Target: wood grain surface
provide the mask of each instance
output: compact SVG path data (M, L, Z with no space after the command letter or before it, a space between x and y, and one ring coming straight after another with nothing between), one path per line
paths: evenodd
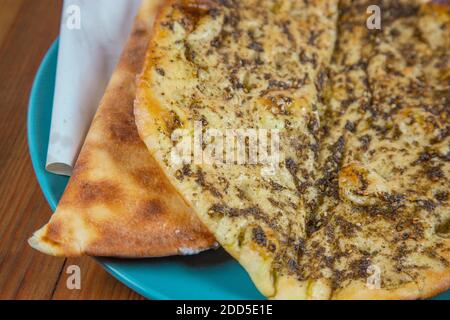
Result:
M28 246L27 240L32 233L48 221L51 211L43 196L35 178L28 152L26 133L26 120L29 94L35 74L46 51L58 35L62 4L62 0L0 0L0 187L0 299L143 299L139 295L133 292L104 271L94 260L89 258L75 259L60 259L46 256L35 251ZM81 290L69 290L66 286L67 275L66 270L69 265L78 265L81 270Z

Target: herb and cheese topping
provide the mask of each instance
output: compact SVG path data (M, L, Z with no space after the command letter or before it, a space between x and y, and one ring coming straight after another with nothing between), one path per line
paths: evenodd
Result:
M138 91L135 110L139 131L148 147L178 190L220 242L247 270L257 286L266 296L277 298L346 298L357 292L367 295L420 297L431 294L429 280L437 274L449 274L449 208L448 204L449 166L449 15L446 6L407 1L380 1L383 30L369 30L366 26L368 1L332 0L196 0L173 1L161 10ZM267 174L261 163L173 162L174 133L180 130L195 135L195 123L201 123L203 130L213 129L217 131L248 129L276 130L279 134L279 163L274 174ZM369 292L364 285L373 270L381 272L381 291ZM252 140L248 136L241 141L246 153L250 153ZM199 148L207 149L206 143Z

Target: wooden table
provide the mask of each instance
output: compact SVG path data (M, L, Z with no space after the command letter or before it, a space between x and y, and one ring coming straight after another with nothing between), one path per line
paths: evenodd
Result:
M58 34L62 4L62 0L0 0L0 192L0 299L143 299L109 275L92 258L72 259L60 259L46 256L35 251L28 246L27 241L33 232L45 224L51 215L51 211L42 194L34 175L28 153L28 147L26 135L26 120L28 99L34 76L45 53ZM67 290L66 285L67 276L66 268L71 265L78 265L81 269L81 290Z

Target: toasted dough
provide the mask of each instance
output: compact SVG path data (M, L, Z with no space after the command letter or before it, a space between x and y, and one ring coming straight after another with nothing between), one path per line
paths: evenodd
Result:
M102 100L75 167L73 175L55 213L48 224L33 235L29 242L32 247L47 254L58 256L78 256L82 255L124 257L145 257L166 256L180 254L191 254L205 250L215 245L215 239L208 231L171 185L140 139L134 122L133 105L136 87L135 83L137 74L141 71L157 7L161 1L144 0L131 35Z
M425 3L421 1L385 1L381 2L382 30L371 30L366 27L368 1L340 1L338 10L337 1L214 1L173 1L162 9L155 28L137 94L135 114L140 135L173 184L225 248L244 266L260 291L271 299L409 299L426 298L443 291L450 286L449 199L449 115L448 102L449 20L448 5ZM181 132L190 136L195 130L195 121L201 122L204 129L280 129L280 160L275 175L268 175L261 164L230 164L190 161L174 161Z

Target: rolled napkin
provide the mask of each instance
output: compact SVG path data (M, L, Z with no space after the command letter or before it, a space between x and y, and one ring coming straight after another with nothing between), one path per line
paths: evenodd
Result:
M51 126L47 158L46 169L52 173L70 176L74 165L98 105L114 69L126 40L131 30L134 18L142 0L64 0L63 15L61 25L55 91Z

